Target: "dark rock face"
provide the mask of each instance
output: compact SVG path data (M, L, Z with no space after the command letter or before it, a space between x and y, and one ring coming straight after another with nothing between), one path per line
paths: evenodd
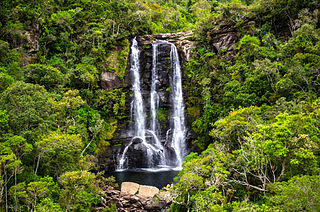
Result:
M120 80L114 73L110 72L104 72L101 76L101 87L104 89L113 89L120 88L122 86L122 82Z
M226 23L220 24L216 23L214 27L210 29L207 35L209 41L215 51L218 52L223 49L227 50L225 51L230 51L234 50L234 45L239 41L240 35L240 31L245 31L249 33L251 32L255 25L256 24L254 20L245 20L237 26L236 27L234 23Z
M150 128L152 117L149 117L150 111L150 95L152 76L152 62L153 56L152 43L162 39L175 44L178 50L180 61L182 63L187 60L187 54L190 59L190 56L193 42L184 39L188 38L193 35L189 33L170 33L166 34L140 36L137 39L140 51L140 75L141 91L144 104L144 111L147 115L146 120L146 128ZM156 86L159 97L159 110L157 113L160 130L160 134L161 142L165 148L165 151L167 158L176 158L175 151L166 144L166 137L171 137L170 133L167 133L170 127L169 117L172 113L170 104L172 104L170 96L170 82L172 79L173 72L171 66L170 54L171 52L171 45L162 42L158 47L157 64L156 68L159 81ZM127 107L128 120L119 127L119 136L113 139L114 143L118 142L124 144L113 153L116 161L119 162L121 155L129 144L126 155L130 157L126 162L129 168L144 168L148 167L146 146L142 145L140 139L133 139L134 117L130 116L132 108L132 87L133 77L131 72L130 74L130 59L129 57L125 81L125 85L124 89L127 91L126 100L126 109ZM155 162L160 160L160 155L155 154L151 160ZM146 137L147 140L152 139L152 135L147 132ZM172 160L167 165L175 166L176 161ZM191 130L191 123L186 123L187 128ZM188 140L192 137L188 136ZM186 143L191 143L190 140ZM132 143L130 144L131 139Z
M116 163L117 159L115 153L120 151L120 148L116 146L112 147L110 147L102 149L105 151L100 151L98 155L98 162L100 165L99 169L95 170L96 171L102 171L104 170L108 172L113 172L116 168Z
M217 30L216 28L212 28L210 32L210 36L211 40L210 42L216 51L217 52L223 49L225 49L228 51L233 50L233 48L235 44L239 39L239 36L236 30L230 26L222 26L221 29Z

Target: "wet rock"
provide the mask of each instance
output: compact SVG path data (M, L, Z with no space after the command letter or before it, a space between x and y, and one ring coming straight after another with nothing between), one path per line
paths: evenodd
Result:
M143 142L144 141L140 138L133 138L132 140L132 144L139 144Z
M166 150L165 152L166 154L166 158L170 159L167 161L168 165L173 166L175 166L177 162L176 158L177 158L176 152L175 151L172 147L168 146L165 146Z
M148 166L147 154L147 150L146 146L141 143L137 143L139 144L134 144L129 147L127 153L128 168L143 168Z
M114 73L110 72L104 72L101 76L101 87L104 89L113 89L120 88L122 86L122 82L120 80Z
M145 124L146 129L150 129L151 123L151 117L150 112L151 108L150 104L151 100L150 95L152 77L153 59L153 51L152 44L160 40L164 40L175 44L177 48L181 65L187 60L190 60L195 43L193 40L193 32L183 32L181 33L168 33L153 35L147 35L137 36L138 45L140 52L139 56L140 74L140 86L142 97L144 104L144 113L146 117ZM154 154L152 159L146 155L146 148L140 139L133 139L135 127L134 124L135 114L131 112L134 111L133 104L131 104L133 96L133 90L132 86L133 80L133 75L130 71L131 67L131 63L129 59L124 81L125 81L124 91L127 93L126 98L126 113L128 114L128 118L125 122L120 124L118 135L122 135L113 139L112 143L122 144L121 150L115 153L114 158L117 158L117 164L118 164L124 149L131 143L128 149L127 148L125 166L127 168L146 168L150 166L150 163L157 164L157 161L161 161L159 155ZM171 51L171 45L164 42L158 45L156 71L158 75L158 79L156 83L156 89L158 93L159 101L159 110L157 110L158 121L157 125L159 130L158 132L159 138L163 144L166 142L166 133L172 125L172 120L169 118L172 114L170 104L174 104L171 99L172 95L172 91L170 88L170 83L173 78L173 70L170 57ZM175 166L176 162L174 159L176 156L172 148L165 153L173 159L167 165ZM146 138L146 143L154 143L148 138ZM146 137L150 136L148 133ZM169 140L171 140L169 135Z

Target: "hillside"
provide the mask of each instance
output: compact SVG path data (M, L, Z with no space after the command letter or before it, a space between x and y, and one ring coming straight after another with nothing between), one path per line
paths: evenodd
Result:
M106 178L102 170L109 171L111 162L110 150L123 144L117 137L129 117L127 97L131 95L126 83L128 62L131 42L134 37L162 33L193 32L185 39L193 43L193 49L188 58L182 58L185 111L193 135L191 140L192 152L186 158L176 183L171 190L172 203L168 211L320 211L320 148L320 4L318 0L246 0L242 2L238 0L194 0L174 1L152 0L49 0L45 1L35 0L1 0L0 6L0 211L97 211L115 211L116 205L103 206L104 187L115 186L113 177ZM159 110L159 116L166 118ZM180 51L180 56L187 57Z

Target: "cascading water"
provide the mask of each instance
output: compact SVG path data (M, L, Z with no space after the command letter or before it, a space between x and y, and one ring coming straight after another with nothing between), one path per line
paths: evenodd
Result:
M140 139L139 145L145 146L146 152L146 158L141 158L141 160L147 160L147 164L145 168L150 168L157 169L171 166L171 168L180 168L185 154L185 137L186 129L184 121L184 106L182 88L182 79L181 68L177 50L174 44L164 41L159 41L152 44L152 60L150 98L150 116L149 129L146 129L146 123L147 123L143 98L140 82L140 63L139 59L140 53L137 40L135 38L132 43L131 50L130 72L132 75L133 82L132 83L133 99L131 103L131 117L133 117L134 125L134 132L133 137L122 153L119 162L118 171L124 170L128 168L128 148L133 145L135 139ZM159 48L160 45L170 46L170 56L172 75L170 82L170 90L172 113L170 118L170 128L165 136L165 144L161 143L161 130L157 115L157 111L159 110L159 99L158 88L159 80L158 71L159 67L157 66L158 62ZM166 154L169 150L175 152L172 154ZM173 136L168 136L170 131Z
M140 67L139 57L140 53L136 39L134 39L131 48L131 68L130 72L132 73L133 77L133 87L132 85L133 93L133 98L132 105L133 105L135 129L134 130L134 136L131 141L129 145L125 148L119 162L119 169L123 169L127 167L125 167L125 162L127 161L126 154L128 150L134 139L141 139L143 146L144 144L147 148L147 154L148 164L150 163L150 159L152 155L153 154L151 153L156 151L154 147L147 143L145 135L146 131L145 126L145 121L144 106L141 92L140 79L140 75L139 71Z
M150 130L154 133L154 137L156 144L159 148L162 148L160 141L159 142L160 128L159 123L157 117L157 111L159 108L159 96L157 90L158 79L157 66L158 45L158 44L156 43L152 45L153 52L152 65L152 79L151 83L150 100L150 109L151 115Z
M171 145L175 150L177 157L177 161L176 165L181 167L185 153L186 146L185 145L185 138L186 130L184 116L184 104L182 88L182 79L181 68L178 54L177 49L175 45L171 44L171 54L170 52L173 74L171 82L171 87L172 91L171 93L172 99L173 113L171 118L172 122L172 127L173 131L172 136L172 141Z

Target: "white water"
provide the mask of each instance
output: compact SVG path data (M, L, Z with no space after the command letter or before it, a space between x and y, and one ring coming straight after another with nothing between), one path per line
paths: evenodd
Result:
M153 52L152 67L152 79L151 83L150 100L150 107L152 119L151 121L151 125L150 127L152 131L159 135L159 124L158 122L156 113L159 107L159 96L157 92L157 84L159 83L158 79L157 66L158 44L156 43L152 45Z
M171 119L173 122L173 128L172 141L171 146L175 149L177 156L177 167L181 167L185 154L186 145L185 144L185 138L186 130L184 116L184 102L183 98L182 79L181 68L178 54L177 49L175 45L171 44L171 61L173 72L173 78L171 83L172 95L172 99L173 113Z
M119 162L119 169L124 169L126 164L125 163L127 159L126 156L129 146L131 146L134 139L137 138L141 139L143 144L147 147L148 164L150 162L149 160L151 155L151 151L152 151L149 147L150 145L146 143L145 134L145 119L144 108L140 85L140 75L139 71L140 67L139 57L140 53L138 46L137 40L135 38L132 43L131 50L131 67L130 72L132 73L133 77L133 83L132 87L133 91L133 100L132 104L134 113L134 124L135 122L134 137L130 143L124 150Z
M180 169L185 155L185 137L186 129L184 121L184 105L182 89L182 79L181 68L177 50L175 45L166 41L162 41L152 44L153 55L152 62L152 77L150 95L150 112L151 118L150 125L150 129L146 129L146 117L144 111L144 105L141 90L139 68L140 70L140 64L139 57L140 53L136 39L134 39L131 48L131 67L130 72L132 73L133 81L132 89L133 91L133 99L131 103L131 117L133 117L134 125L134 133L133 138L129 144L125 148L121 156L117 170L118 171L126 170L128 161L127 153L129 148L132 144L134 139L140 139L147 150L147 160L148 166L146 170L178 169ZM171 127L166 134L166 140L165 145L169 144L172 149L174 150L177 157L173 159L166 158L165 149L159 138L161 133L160 126L157 116L157 111L159 108L159 96L157 90L157 84L159 83L157 65L158 46L162 44L170 45L171 49L170 57L171 61L171 67L173 74L170 86L172 111L172 116L170 117ZM175 167L170 167L167 165L170 161L168 160L175 160ZM168 132L172 131L172 140L169 140ZM153 160L155 155L159 160L156 164ZM151 141L147 139L146 134L151 135Z

